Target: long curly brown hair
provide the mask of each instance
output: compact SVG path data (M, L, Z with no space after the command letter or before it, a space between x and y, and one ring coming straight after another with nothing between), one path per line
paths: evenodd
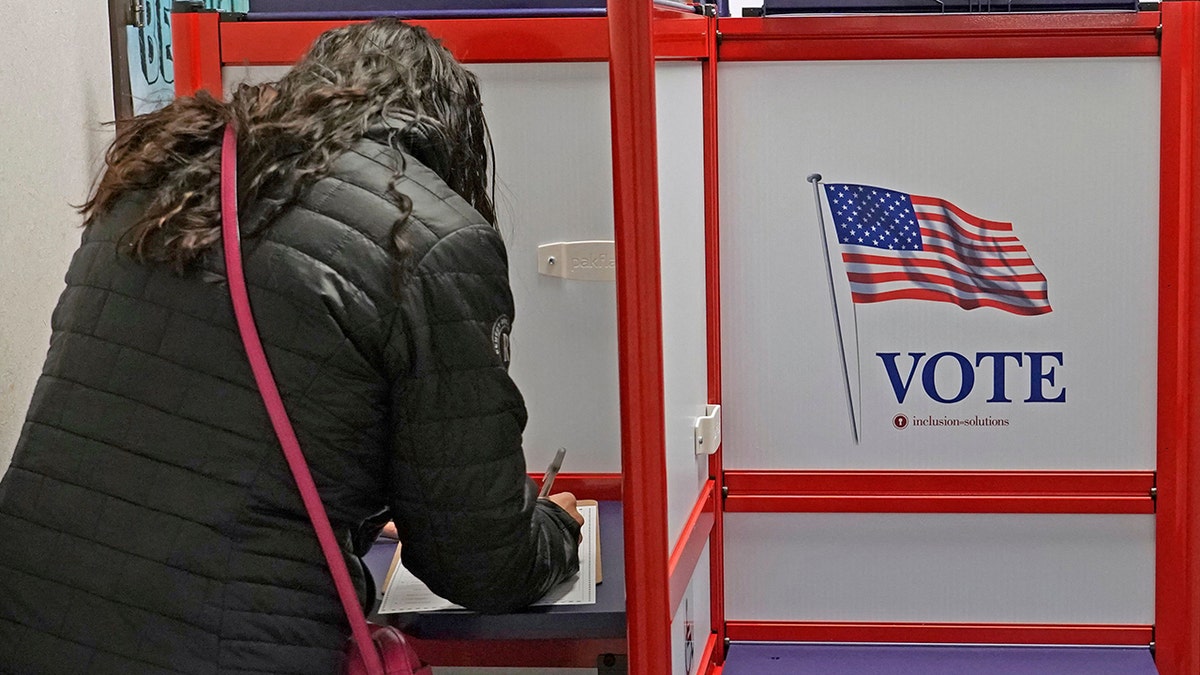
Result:
M161 262L181 271L220 241L220 146L224 126L233 121L238 131L239 207L270 193L257 235L310 185L327 174L333 161L370 130L383 129L390 140L434 171L489 222L496 224L487 166L492 146L483 115L478 82L439 42L420 27L385 19L333 29L321 35L302 59L277 83L240 86L226 104L205 93L178 99L161 110L134 119L123 125L106 156L106 167L91 198L80 208L87 227L129 193L146 190L151 196L146 208L124 234L122 249L140 262ZM390 196L401 212L391 231L399 259L407 252L400 235L411 210L411 201L396 188L405 168L399 164L391 182ZM282 198L274 198L273 190L286 189Z

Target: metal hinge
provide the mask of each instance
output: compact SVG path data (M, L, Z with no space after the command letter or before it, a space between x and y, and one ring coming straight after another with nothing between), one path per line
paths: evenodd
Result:
M129 24L136 28L145 28L147 24L147 12L145 0L130 0L129 9Z

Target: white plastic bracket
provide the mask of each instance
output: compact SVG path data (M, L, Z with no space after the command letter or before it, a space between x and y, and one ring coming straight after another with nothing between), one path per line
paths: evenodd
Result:
M615 242L610 240L592 240L588 241L557 242L538 246L538 272L543 275L582 281L615 281L616 269Z
M695 454L700 455L713 455L721 445L721 405L707 405L707 415L696 419L694 430Z

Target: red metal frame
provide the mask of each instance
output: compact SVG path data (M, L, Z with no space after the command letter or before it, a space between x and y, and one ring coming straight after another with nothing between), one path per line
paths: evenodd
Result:
M731 621L726 624L730 640L806 642L870 642L973 644L1060 644L1083 645L1149 645L1154 638L1154 628L1147 625L1058 624L915 623Z
M721 60L907 59L1158 56L1157 29L1162 22L1162 149L1160 273L1156 626L1080 626L728 622L728 637L747 640L1145 644L1155 641L1158 666L1163 675L1200 673L1200 493L1200 480L1200 367L1193 338L1200 326L1200 276L1191 272L1200 242L1200 108L1195 97L1200 80L1200 13L1195 2L1163 2L1162 13L1095 15L993 15L946 17L829 17L721 21ZM726 472L729 495L725 511L826 511L1152 513L1155 505L1147 493L1156 480L1153 472L1035 473L789 472Z
M1154 512L1154 500L1151 494L1155 479L1153 472L977 472L941 471L726 471L725 478L728 494L725 504L725 512L847 512L870 513L1074 513L1149 514Z
M554 484L554 492L571 492L579 499L591 499L601 501L620 501L622 496L622 481L621 474L615 473L561 473L556 478ZM530 473L530 477L539 483L544 479L544 473Z
M619 372L626 565L627 632L629 636L629 674L634 675L661 675L671 671L670 596L664 579L668 566L667 498L660 247L657 186L657 146L654 55L651 45L652 12L650 2L609 2L610 70L616 256L622 262L617 269L617 311Z
M606 19L504 19L505 30L497 30L497 21L466 20L421 22L465 62L610 61L614 139L638 139L627 143L614 142L614 196L618 254L626 263L618 270L618 313L621 379L623 476L616 487L608 475L561 476L559 486L589 498L624 498L627 563L627 608L630 672L650 675L668 671L670 659L670 598L662 579L668 568L667 554L665 446L663 408L660 272L658 258L657 196L655 144L654 58L702 58L710 54L709 21L699 16L654 9L648 3L617 3ZM190 95L201 87L220 93L222 65L284 65L296 61L321 32L350 22L220 22L217 14L176 14L177 49L191 57L176 88L178 95ZM496 654L507 665L523 665L530 657L530 642L520 642L494 652L495 642L474 658L463 652L469 644L426 642L421 647L435 661L485 663ZM588 647L574 656L558 652L556 661L582 664L598 650ZM545 644L545 651L571 651L572 646Z
M1200 329L1200 276L1194 269L1200 247L1200 102L1196 99L1200 82L1200 4L1191 1L1162 3L1162 89L1161 136L1158 415L1158 500L1156 568L1156 659L1161 675L1190 675L1200 672L1200 491L1200 375L1197 352Z
M674 548L668 562L668 578L670 615L675 617L688 586L692 580L696 567L709 540L715 518L717 507L716 500L715 481L711 480L705 484Z
M603 18L574 17L570 18L449 19L410 22L424 27L441 40L460 61L471 63L503 62L582 61L604 61L608 54L607 21ZM289 65L298 60L320 33L355 22L348 21L244 21L224 23L221 32L223 63L227 65Z
M468 63L606 61L609 55L608 20L604 18L583 17L544 18L479 19L444 19L410 22L424 27L441 40L460 61ZM354 22L348 21L245 21L224 23L220 31L222 63L226 65L288 65L298 60L320 33ZM692 59L705 57L707 44L704 17L660 11L656 15L663 19L654 23L654 49L657 58Z
M710 634L706 643L697 662L700 666L699 672L703 675L714 675L720 672L722 664L724 660L723 655L724 650L723 643L723 637L719 637L717 633Z
M720 405L722 400L720 253L718 71L718 32L716 15L708 18L707 57L702 65L705 184L705 213L707 318L708 394L710 404ZM723 496L721 492L724 484L723 450L719 447L709 459L709 475L715 482L717 506L710 536L710 615L714 633L712 642L720 647L706 652L710 658L700 660L706 667L723 664L725 653L725 596Z
M720 61L763 60L819 60L1086 57L1144 55L1158 55L1157 29L1160 21L1157 12L1095 14L1001 14L905 16L832 16L748 18L721 20Z
M221 66L220 13L200 10L199 12L176 13L172 15L172 47L174 58L175 91L179 95L192 95L201 90L206 90L219 99L223 97Z
M1162 21L1162 149L1160 277L1158 516L1156 626L763 622L724 622L722 508L711 483L713 628L701 661L707 672L720 673L724 638L851 641L1145 644L1154 639L1162 675L1200 673L1200 495L1200 433L1200 369L1193 337L1200 328L1200 275L1191 272L1194 251L1200 249L1200 110L1195 97L1200 79L1200 11L1193 0L1163 3L1161 13L902 17L829 17L720 20L722 40L718 47L714 20L683 15L669 17L646 2L613 3L607 19L513 19L499 32L494 20L424 22L466 61L602 61L611 57L616 238L623 264L618 270L623 475L562 475L560 485L585 497L625 499L630 672L641 675L669 672L671 611L675 594L661 579L672 564L667 555L665 454L653 58L708 58L704 66L707 269L710 402L721 402L719 232L716 61L765 60L997 58L1154 56L1159 53L1156 31ZM766 476L756 472L728 472L728 510L845 511L854 503L872 502L871 511L979 512L1150 513L1146 473L796 472ZM291 64L327 25L315 22L221 23L216 13L198 12L173 17L177 92L188 95L202 88L220 95L222 65ZM597 653L621 647L589 645L572 657L569 644L532 646L522 640L501 660L510 665L537 650L582 664ZM705 527L698 520L676 548L675 577L690 566L682 562ZM711 476L723 477L721 451L710 459ZM464 645L456 641L451 648L462 663Z
M700 14L655 6L653 13L654 20L652 26L653 48L656 59L683 59L692 60L706 58L708 54L709 32L709 20Z

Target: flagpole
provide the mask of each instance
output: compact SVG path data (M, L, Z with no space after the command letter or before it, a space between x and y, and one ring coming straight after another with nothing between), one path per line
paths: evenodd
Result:
M855 443L858 444L860 439L859 427L849 375L836 292L835 290L829 248L821 203L819 182L823 179L820 174L815 173L807 176L807 181L813 184L818 220L822 241L828 281L832 302L839 351L841 356L844 384L849 407L852 429Z

